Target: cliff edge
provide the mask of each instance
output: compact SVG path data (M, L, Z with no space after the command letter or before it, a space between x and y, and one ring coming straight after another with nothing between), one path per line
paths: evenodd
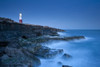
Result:
M65 30L63 30L59 29L46 26L35 25L20 23L16 22L13 20L6 18L1 18L0 16L0 41L3 41L4 39L4 41L12 38L13 36L13 38L16 37L20 37L24 36L29 37L33 37L47 35L53 36L58 35L57 32L61 32Z

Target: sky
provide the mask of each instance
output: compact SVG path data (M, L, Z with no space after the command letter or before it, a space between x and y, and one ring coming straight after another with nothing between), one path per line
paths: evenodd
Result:
M57 28L66 29L100 29L100 0L0 0L0 17L4 17L12 19L15 21L19 22L19 13L21 12L23 15L23 23L39 25L48 26Z

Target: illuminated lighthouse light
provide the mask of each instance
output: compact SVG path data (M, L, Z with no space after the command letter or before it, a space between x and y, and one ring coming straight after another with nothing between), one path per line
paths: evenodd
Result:
M22 23L22 13L20 13L19 16L19 23Z

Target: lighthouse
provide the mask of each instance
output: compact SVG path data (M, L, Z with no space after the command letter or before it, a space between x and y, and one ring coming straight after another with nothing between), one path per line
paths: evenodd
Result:
M19 23L22 23L22 13L19 13Z

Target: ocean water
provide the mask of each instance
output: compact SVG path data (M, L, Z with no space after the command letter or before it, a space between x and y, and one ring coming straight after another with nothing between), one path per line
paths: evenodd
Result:
M41 57L40 61L41 59L41 63L40 67L62 67L62 65L68 65L74 67L100 67L100 30L67 30L67 31L63 33L58 33L62 36L85 36L85 39L78 40L68 41L69 42L63 41L57 41L48 43L47 46L51 48L59 49L63 49L64 51L64 53L66 53L72 56L72 58L64 59L63 60L62 55L64 54L58 55L54 58L50 59L42 59ZM63 64L58 64L58 62L60 62Z

